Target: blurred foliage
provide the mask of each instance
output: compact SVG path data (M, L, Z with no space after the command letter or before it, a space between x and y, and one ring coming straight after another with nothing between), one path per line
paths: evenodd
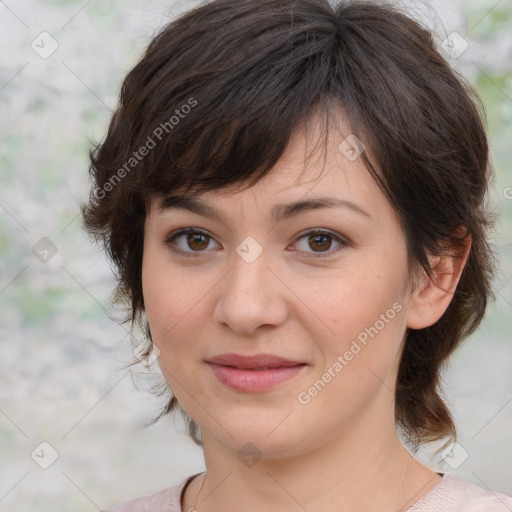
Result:
M512 11L512 3L508 0L501 0L501 2L496 2L496 0L492 0L492 2L476 2L472 4L467 3L463 4L466 20L472 36L485 40L496 37L502 32L510 33L511 29Z

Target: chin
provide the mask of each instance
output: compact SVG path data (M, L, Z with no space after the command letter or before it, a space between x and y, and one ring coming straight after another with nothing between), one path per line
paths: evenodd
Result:
M245 455L251 455L273 459L278 459L289 455L296 454L298 445L303 445L301 437L299 433L295 433L282 425L282 430L279 426L283 419L282 417L272 423L260 421L249 425L223 422L223 428L218 426L212 436L211 432L208 437L213 437L219 443L231 450L237 452L239 459Z

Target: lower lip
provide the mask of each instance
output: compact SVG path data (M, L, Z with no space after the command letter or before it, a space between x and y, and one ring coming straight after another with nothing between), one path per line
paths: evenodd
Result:
M214 374L220 382L228 387L237 391L252 392L257 392L267 390L281 383L290 379L302 371L307 365L301 365L290 367L283 367L265 370L243 370L237 368L208 363L212 369Z

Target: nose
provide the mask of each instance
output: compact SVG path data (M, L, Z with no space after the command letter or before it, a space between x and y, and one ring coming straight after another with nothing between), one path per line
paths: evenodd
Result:
M288 314L287 296L291 293L276 271L270 268L271 264L263 251L254 261L250 262L236 253L233 265L216 288L217 292L214 314L214 320L218 323L228 327L239 335L251 335L259 328L277 327L286 321Z

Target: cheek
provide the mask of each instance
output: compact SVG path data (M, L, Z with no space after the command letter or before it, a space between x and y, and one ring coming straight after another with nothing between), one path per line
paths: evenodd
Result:
M348 274L338 279L332 278L329 283L329 289L318 298L317 304L321 304L326 319L330 320L330 326L335 335L339 336L349 334L353 336L371 326L397 302L401 303L402 299L401 286L401 276L386 272L382 266L372 268L366 266L359 270L352 267ZM395 309L388 316L394 317Z
M150 325L153 340L159 347L165 345L167 339L172 339L175 326L179 325L179 321L185 317L187 309L187 289L180 281L180 273L176 268L173 272L161 251L157 251L155 247L150 244L145 244L142 268L142 288L146 315Z
M333 421L345 421L368 406L377 394L382 392L392 400L396 369L398 365L404 330L403 307L399 300L394 301L392 295L381 288L379 292L374 287L364 288L348 288L338 294L336 300L328 304L331 316L336 319L331 323L332 332L327 336L317 336L316 342L322 353L322 360L309 382L310 388L303 389L307 396L312 397L318 392L318 398L312 398L313 408L317 408L319 414L327 415ZM325 404L339 404L338 408L330 408Z
M208 291L212 286L207 284L203 279L199 286L192 276L170 262L164 251L157 251L149 245L145 250L142 268L142 285L146 315L150 328L153 341L160 351L159 363L168 382L171 375L178 377L182 367L186 366L186 362L193 354L193 340L201 339L201 329L205 329L205 319L211 318L211 314L206 310L210 307Z
M328 367L336 361L338 356L345 354L352 372L360 373L369 367L375 367L376 373L380 374L395 361L402 339L405 326L403 311L405 310L403 291L404 276L403 271L404 255L395 253L393 266L389 263L392 259L383 252L383 256L377 260L373 258L359 258L359 265L352 265L348 274L331 279L322 296L320 316L329 327L329 336L320 336L327 331L325 327L319 331L319 340L326 359L325 363Z
M186 362L191 353L190 348L186 335L188 324L193 313L190 309L186 295L188 288L183 286L176 277L169 277L177 274L166 271L149 257L143 267L142 277L145 312L149 325L153 342L159 351L158 364L168 385L181 403L180 383L184 382L184 376L188 374Z

